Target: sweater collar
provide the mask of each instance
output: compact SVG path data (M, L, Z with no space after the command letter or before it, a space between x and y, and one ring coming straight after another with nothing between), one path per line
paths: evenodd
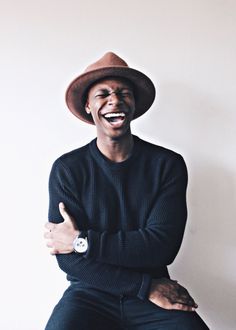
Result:
M121 169L125 168L128 164L132 163L136 156L139 148L138 146L140 139L136 136L133 135L133 139L134 143L132 151L130 155L126 160L119 162L115 162L110 160L105 156L104 156L98 148L97 145L97 138L96 138L90 142L89 147L90 147L90 151L92 155L101 166L103 166L107 167L111 169Z

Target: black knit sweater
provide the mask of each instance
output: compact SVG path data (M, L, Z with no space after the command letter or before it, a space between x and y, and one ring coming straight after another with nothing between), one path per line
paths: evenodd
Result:
M61 269L66 272L69 281L77 281L81 287L91 287L117 295L123 294L137 296L143 300L147 296L151 279L161 277L168 276L167 265L173 262L181 245L187 216L186 201L187 172L183 158L178 154L170 150L148 143L134 136L134 145L132 155L125 161L118 163L112 162L102 155L97 147L96 139L85 146L65 154L56 160L52 168L49 181L49 193L50 197L49 210L49 221L57 223L64 221L59 212L58 204L62 201L71 215L75 218L78 227L88 238L89 248L85 254L70 253L70 254L57 254L57 260Z

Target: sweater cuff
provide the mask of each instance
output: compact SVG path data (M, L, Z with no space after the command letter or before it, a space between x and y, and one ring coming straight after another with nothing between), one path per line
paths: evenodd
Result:
M151 282L151 276L147 274L143 274L143 276L141 286L139 290L137 297L138 295L138 299L139 298L143 300L148 298Z
M83 255L87 258L94 258L94 257L99 250L99 233L96 232L91 230L89 230L87 231L88 243L88 249L85 255Z

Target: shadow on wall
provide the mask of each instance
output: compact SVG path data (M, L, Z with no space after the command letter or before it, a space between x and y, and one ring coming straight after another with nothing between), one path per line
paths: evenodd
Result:
M188 202L189 215L184 240L180 252L170 270L174 277L181 280L190 290L200 305L200 313L213 329L234 329L236 322L235 310L236 300L235 296L236 288L236 265L235 261L236 249L235 235L236 231L236 186L235 163L236 152L235 139L235 124L236 120L234 110L226 102L222 102L223 97L217 94L216 96L191 89L186 85L167 83L161 86L159 105L159 112L151 111L147 118L147 123L151 136L160 139L162 144L183 154L187 164L189 173Z

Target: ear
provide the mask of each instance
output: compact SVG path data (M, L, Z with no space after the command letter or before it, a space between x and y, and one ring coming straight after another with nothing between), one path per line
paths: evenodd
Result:
M91 111L90 106L88 101L86 101L85 108L85 112L86 110L87 114L91 114Z

